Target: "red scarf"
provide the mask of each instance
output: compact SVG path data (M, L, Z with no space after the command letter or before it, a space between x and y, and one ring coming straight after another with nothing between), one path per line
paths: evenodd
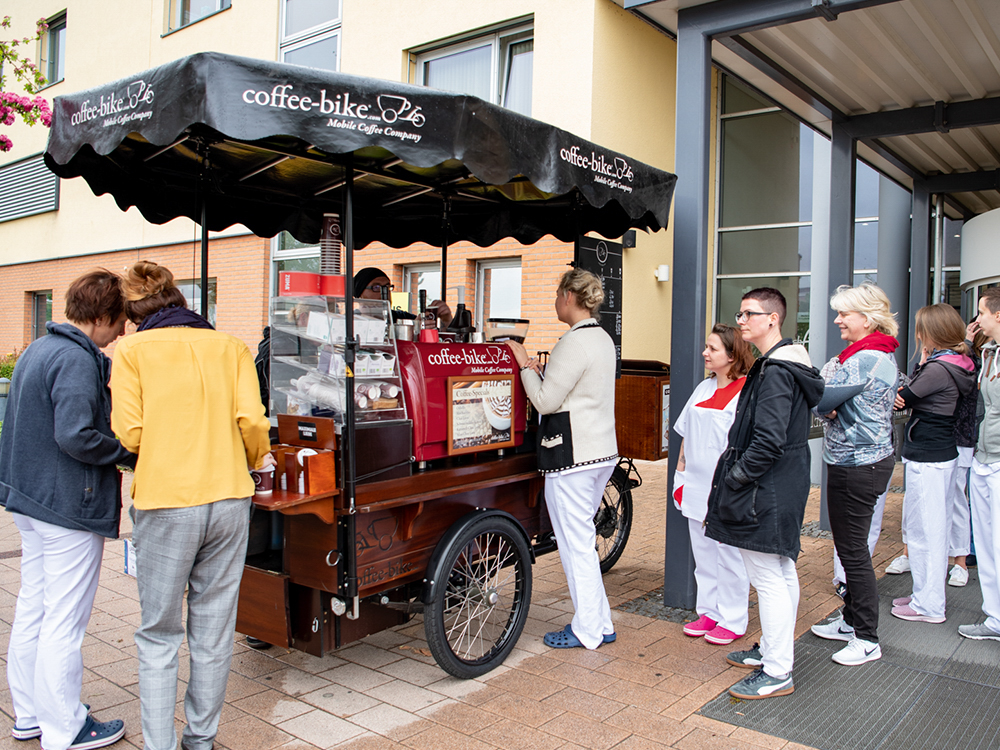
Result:
M898 339L878 331L874 331L860 340L848 346L839 354L839 360L842 365L849 358L860 351L867 350L872 350L893 353L899 346Z

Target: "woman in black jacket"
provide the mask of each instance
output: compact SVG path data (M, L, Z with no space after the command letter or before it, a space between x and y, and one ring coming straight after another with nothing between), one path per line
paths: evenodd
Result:
M764 353L752 366L740 395L735 420L729 434L729 446L717 466L709 501L706 536L741 550L751 584L757 590L762 631L760 646L730 654L726 659L732 664L757 670L728 691L735 697L753 699L789 694L795 689L792 677L794 637L799 588L795 563L800 547L800 531L809 490L810 456L807 442L811 408L819 402L825 385L804 347L782 338L780 328L786 313L785 299L777 289L759 288L744 294L737 318L744 339Z

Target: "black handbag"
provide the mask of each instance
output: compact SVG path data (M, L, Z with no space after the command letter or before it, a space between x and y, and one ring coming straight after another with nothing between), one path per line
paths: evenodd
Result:
M569 411L565 411L550 414L542 415L538 432L538 441L537 458L539 472L550 472L568 468L573 465L573 457L572 434L570 416Z

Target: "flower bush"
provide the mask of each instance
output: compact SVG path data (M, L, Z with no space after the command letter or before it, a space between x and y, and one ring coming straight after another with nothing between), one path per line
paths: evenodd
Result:
M0 376L8 379L12 379L14 367L20 354L16 349L14 351L0 357Z
M12 126L19 115L28 126L40 122L46 127L50 126L52 115L47 101L42 97L35 95L38 89L46 84L45 77L32 61L20 53L18 47L35 43L44 35L48 27L43 18L36 23L36 32L34 36L8 41L0 40L0 125ZM28 96L4 90L7 82L4 71L9 68L12 72L14 79L19 82ZM11 140L6 134L0 134L0 151L8 151L14 146ZM0 29L8 29L11 25L11 16L4 16L0 21Z

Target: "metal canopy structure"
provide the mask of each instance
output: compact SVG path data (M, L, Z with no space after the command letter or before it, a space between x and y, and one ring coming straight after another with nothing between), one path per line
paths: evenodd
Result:
M840 342L824 304L836 287L853 281L856 160L860 157L912 192L911 205L891 210L900 235L909 235L909 257L891 257L891 296L902 321L901 340L912 351L913 337L906 327L917 309L930 302L928 288L934 196L938 196L939 213L966 219L1000 206L1000 2L995 0L615 0L618 4L677 40L676 170L683 178L676 195L672 337L671 420L675 419L704 372L701 361L689 354L698 350L705 331L706 294L711 277L707 265L711 220L710 183L711 84L713 64L730 72L831 138L829 204L817 208L828 220L828 230L813 255L810 348L814 362L823 362L839 350ZM693 563L684 521L668 502L665 605L687 607L694 605ZM672 435L668 476L671 483L680 439Z

